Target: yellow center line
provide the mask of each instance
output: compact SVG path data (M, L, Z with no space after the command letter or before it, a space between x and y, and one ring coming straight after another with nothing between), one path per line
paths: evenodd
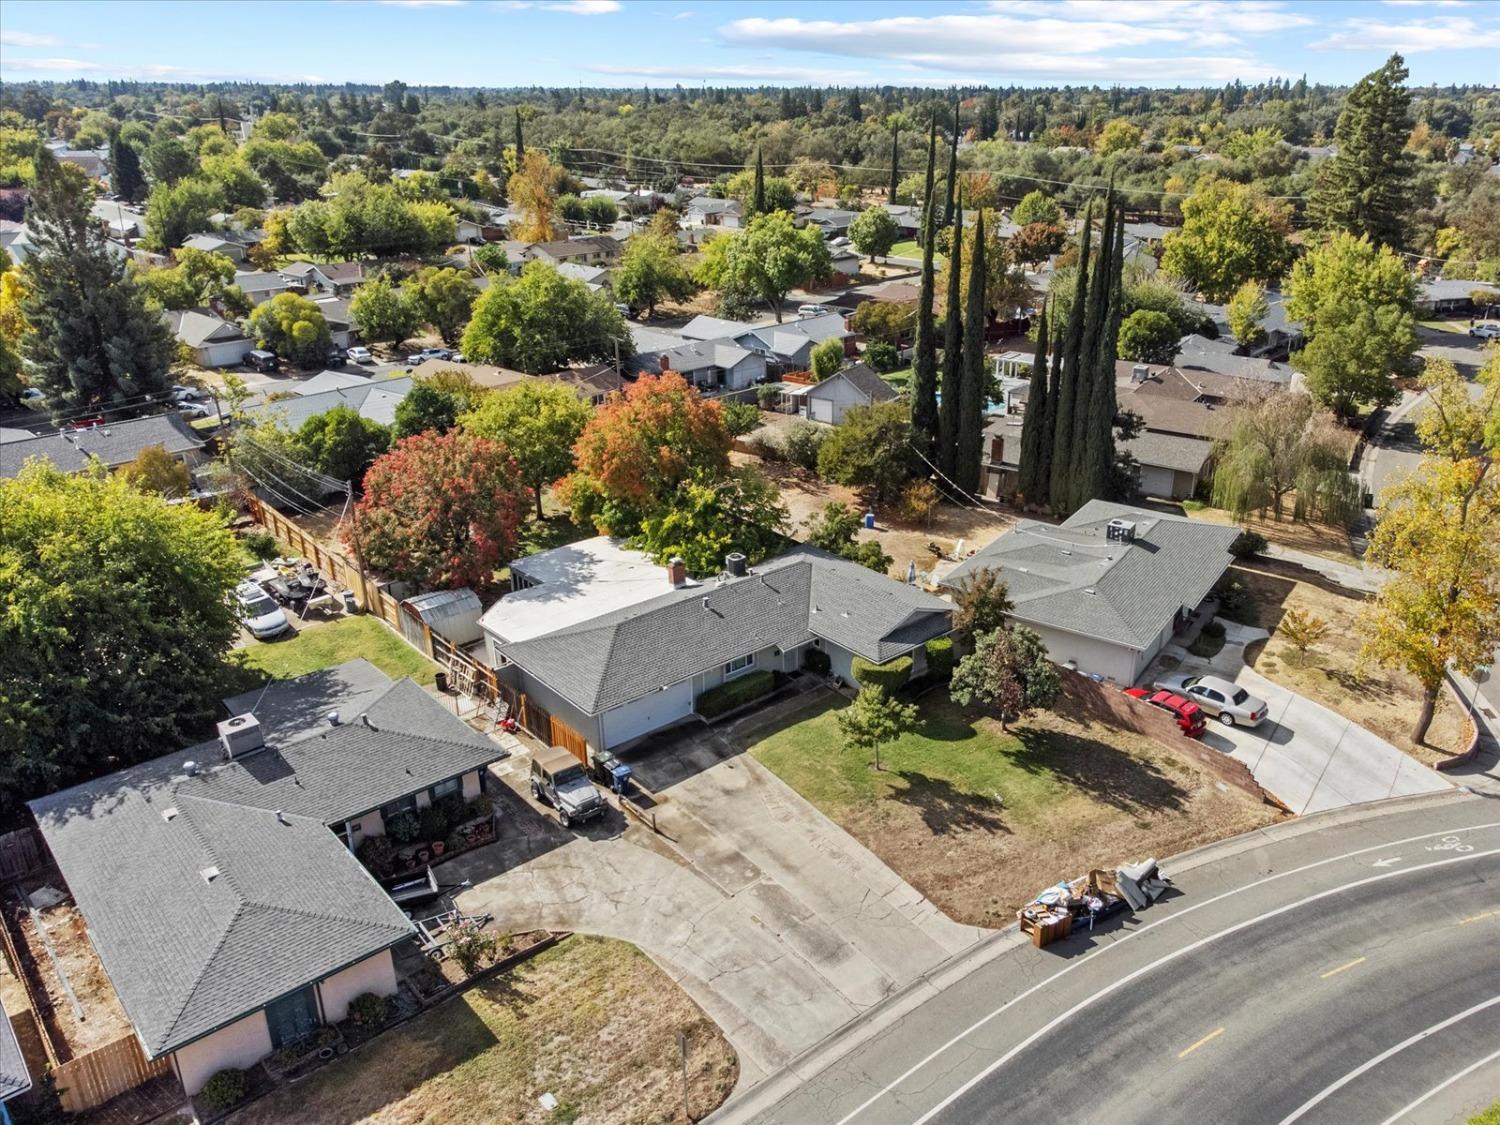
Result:
M1360 957L1342 965L1321 974L1321 979L1326 979L1343 972L1360 964L1366 961L1367 957Z
M1500 916L1500 911L1488 911L1462 920L1457 924L1461 925L1483 920L1489 918Z
M1179 1059L1184 1058L1206 1044L1224 1033L1225 1027L1219 1027L1205 1036L1195 1043L1179 1053Z

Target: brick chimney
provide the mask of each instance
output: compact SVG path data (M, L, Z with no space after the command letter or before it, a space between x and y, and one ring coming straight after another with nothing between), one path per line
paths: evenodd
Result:
M673 556L667 564L667 572L670 585L675 588L683 586L687 579L685 563L681 557Z

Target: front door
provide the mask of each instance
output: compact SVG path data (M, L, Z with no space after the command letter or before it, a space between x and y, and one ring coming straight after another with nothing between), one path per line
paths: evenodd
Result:
M273 1048L278 1048L302 1039L313 1032L319 1024L314 988L310 986L274 1002L266 1007L266 1016Z

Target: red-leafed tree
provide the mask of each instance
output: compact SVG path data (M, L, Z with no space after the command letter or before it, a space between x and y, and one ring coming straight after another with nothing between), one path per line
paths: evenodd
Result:
M574 445L575 471L557 483L557 493L578 524L592 524L602 532L625 537L637 533L643 520L669 504L682 483L691 478L721 479L728 472L730 440L718 402L703 399L679 374L671 373L642 377L596 412Z
M365 493L355 512L356 524L345 529L346 542L362 551L365 563L391 578L413 583L423 589L486 587L492 583L495 570L511 561L519 532L533 495L523 482L518 466L503 443L457 431L442 434L428 430L407 438L372 464L364 479Z

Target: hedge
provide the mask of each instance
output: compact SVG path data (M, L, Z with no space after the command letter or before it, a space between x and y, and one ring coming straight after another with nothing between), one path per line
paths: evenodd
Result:
M905 684L909 679L913 663L912 657L906 656L899 657L881 664L875 664L856 656L852 664L852 676L861 687L879 687L889 691L893 691Z
M809 672L816 675L825 676L831 672L831 659L826 651L816 648L809 648L804 650L803 661L803 667Z
M952 672L955 662L953 639L949 635L932 639L926 642L925 648L928 676L938 679L948 679Z
M696 712L707 719L722 715L771 692L774 686L774 675L771 671L761 670L751 672L706 691L698 696L695 705Z
M203 1102L212 1109L219 1110L229 1109L244 1100L248 1092L248 1084L245 1072L235 1068L226 1068L217 1072L205 1083L199 1095Z

